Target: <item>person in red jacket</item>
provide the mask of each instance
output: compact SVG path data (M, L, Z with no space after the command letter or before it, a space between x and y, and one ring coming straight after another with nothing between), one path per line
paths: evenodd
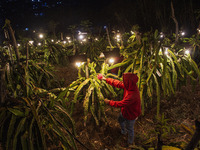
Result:
M123 81L115 80L117 79L107 78L103 77L99 78L104 80L109 84L115 87L124 89L123 99L120 101L116 101L105 99L105 103L111 106L121 108L121 112L118 118L118 121L121 127L121 133L125 135L128 131L128 145L132 145L134 140L134 125L135 121L141 113L141 103L139 90L137 86L138 77L136 74L130 73L124 73L123 76Z

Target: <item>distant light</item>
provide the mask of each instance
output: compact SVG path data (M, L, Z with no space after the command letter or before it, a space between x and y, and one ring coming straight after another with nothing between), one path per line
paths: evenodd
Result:
M135 32L131 31L130 30L131 34L135 34L133 33Z
M20 45L21 44L17 44L18 48Z
M86 39L81 40L84 42L85 42L88 40Z
M98 38L95 38L95 41L98 41Z
M160 32L160 38L163 38L164 36L163 32Z
M190 52L191 51L187 50L185 52L186 55L190 54Z
M66 41L63 41L63 44L66 44Z
M45 36L43 34L39 34L39 38L43 38Z
M41 43L38 43L38 46L41 46Z
M35 41L30 41L28 42L32 45L34 42Z
M33 30L33 34L34 33L37 31Z
M52 42L54 42L53 38L51 41Z
M98 57L103 58L105 57L104 53L101 52L100 56Z
M26 31L30 30L28 29L30 28L25 28Z
M109 61L110 64L113 64L115 60L113 59L115 58L110 58Z
M166 55L168 55L168 51L167 50L163 53Z
M120 40L120 34L117 34L115 38L116 38L117 42L121 41Z
M108 26L104 26L104 29L108 28L106 27Z
M83 62L77 62L74 64L78 67L79 67L85 63Z
M181 36L183 36L185 35L185 32L181 31L180 35L181 33Z
M67 37L65 38L69 40L70 38L71 37Z
M68 42L71 43L70 39Z
M85 37L82 35L83 34L79 35L79 39L81 39L81 40Z

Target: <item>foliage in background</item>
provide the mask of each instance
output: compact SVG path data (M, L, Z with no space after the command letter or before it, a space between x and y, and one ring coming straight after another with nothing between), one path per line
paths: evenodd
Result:
M22 45L18 45L17 51L19 47L20 53L18 53L19 58L17 59L16 55L13 51L13 47L9 38L6 45L8 46L3 47L0 54L1 62L1 102L3 105L1 108L0 118L1 122L0 127L0 140L3 148L8 149L28 149L32 150L37 149L45 149L55 147L61 147L64 149L77 149L76 144L72 135L75 135L74 122L70 117L66 108L62 101L55 94L51 93L58 90L56 89L49 91L45 89L51 89L60 85L55 79L53 74L51 73L52 67L49 62L56 64L54 61L60 57L62 52L59 53L54 50L49 56L46 44L42 52L37 50L41 50L39 46L35 47L27 41ZM63 49L60 47L55 48L51 46L58 51ZM52 57L56 58L51 62ZM41 52L46 55L41 56Z
M124 57L123 62L112 66L108 69L112 69L116 67L121 67L121 72L133 72L137 74L139 78L138 85L142 101L142 109L143 115L146 106L153 103L155 95L157 98L157 117L160 113L160 104L161 96L165 98L175 93L176 90L184 84L186 83L188 77L190 77L193 81L197 81L198 77L200 76L200 72L196 63L191 57L189 53L187 53L185 48L180 44L174 44L172 39L166 38L162 39L156 30L155 33L149 32L143 34L138 37L135 33L130 37L129 43L125 48L120 51Z

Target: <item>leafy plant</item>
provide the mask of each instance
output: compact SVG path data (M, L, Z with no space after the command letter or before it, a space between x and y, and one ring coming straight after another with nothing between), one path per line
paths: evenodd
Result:
M174 127L168 123L169 119L166 119L164 115L164 112L160 117L156 117L155 133L157 134L160 139L157 140L160 140L165 138L169 135L170 135L171 132L174 132L175 134L176 131Z
M75 142L72 135L67 132L69 129L75 135L74 121L70 117L67 111L56 98L58 98L54 94L47 91L48 96L49 94L49 99L46 99L47 95L44 94L47 90L35 89L34 93L38 93L33 99L27 98L23 98L17 101L17 104L1 108L1 112L0 117L1 121L0 128L0 140L5 148L6 149L28 149L32 150L37 149L45 149L53 147L59 147L61 146L66 149L77 149ZM37 97L42 94L45 98ZM48 111L46 110L46 106L48 106ZM58 122L62 124L62 127Z
M185 50L183 46L178 46L174 44L169 38L162 39L161 40L157 30L154 34L150 32L141 35L137 35L141 37L136 38L136 34L131 36L129 42L130 42L125 48L121 50L122 55L124 56L124 60L120 63L112 66L108 68L108 70L112 69L116 67L121 67L121 72L133 72L137 74L139 78L138 85L142 101L142 112L144 115L145 108L147 105L152 103L155 96L157 97L157 117L160 113L160 102L161 96L165 97L175 93L178 88L187 81L187 77L190 77L193 81L197 81L197 79L200 75L200 72L197 65L193 59L191 58L189 54L184 54Z
M150 138L144 142L144 145L150 144L158 149L160 149L167 143L164 143L164 141L168 141L171 137L169 136L173 133L176 133L176 129L173 127L175 126L173 126L168 123L169 119L166 119L164 113L160 116L156 116L155 119L155 121L151 123L155 124L154 125L154 129L151 130L149 135L148 135ZM174 148L176 147L172 147L170 148Z
M84 71L87 75L87 69L89 76L87 77L81 76L81 74L79 74L79 79L78 79L71 84L69 87L75 89L72 92L74 93L74 97L72 101L71 102L71 113L72 111L73 113L75 104L79 101L83 104L84 112L84 116L85 126L86 124L87 118L89 114L90 113L91 113L97 125L99 125L99 123L102 119L106 120L105 116L104 105L104 98L107 97L116 97L117 95L113 87L105 83L105 81L101 81L97 79L97 74L98 74L95 69L96 67L96 63L92 62L84 65L80 68L79 69ZM102 64L102 68L99 72L107 77L110 76L118 77L107 72L108 65L104 63ZM81 93L83 92L84 97L82 99L81 97ZM88 69L85 68L89 67L88 68Z
M30 47L26 46L27 50L26 53L20 53L22 54L20 59L17 59L17 64L15 55L9 55L13 51L12 47L8 46L10 53L7 51L6 55L3 52L1 56L1 61L4 62L1 67L4 72L0 75L5 77L4 82L5 80L5 90L7 94L5 99L4 104L1 108L0 119L1 120L0 127L0 140L4 149L31 149L29 150L37 149L44 149L51 148L54 146L58 147L62 146L64 150L65 149L77 149L76 144L74 140L75 135L74 122L70 117L66 108L61 100L59 96L57 97L56 95L45 89L41 89L41 87L50 88L54 87L51 85L53 77L52 73L49 70L51 65L46 65L44 60L31 60L29 53ZM10 57L3 57L8 55ZM2 95L2 88L1 90L1 97Z

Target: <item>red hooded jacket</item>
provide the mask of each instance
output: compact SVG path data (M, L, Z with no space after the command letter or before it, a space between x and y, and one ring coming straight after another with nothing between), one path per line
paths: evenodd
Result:
M124 73L123 76L123 81L115 80L117 79L107 78L106 81L107 83L115 87L124 89L124 91L123 100L119 101L116 101L110 100L109 103L110 106L119 107L121 108L121 112L124 118L128 119L129 120L133 120L137 118L141 113L141 105L140 94L138 88L136 84L138 80L138 78L136 74L130 73Z

